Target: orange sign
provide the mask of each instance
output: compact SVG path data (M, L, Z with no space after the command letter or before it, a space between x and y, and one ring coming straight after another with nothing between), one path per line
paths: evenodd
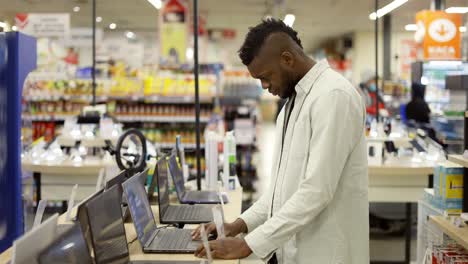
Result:
M461 24L462 16L459 14L450 14L443 11L428 11L424 10L416 14L416 22L418 26L418 32L416 33L416 37L420 34L423 40L424 54L424 59L431 60L450 60L461 59L461 52L460 48L461 44L461 35L459 29Z

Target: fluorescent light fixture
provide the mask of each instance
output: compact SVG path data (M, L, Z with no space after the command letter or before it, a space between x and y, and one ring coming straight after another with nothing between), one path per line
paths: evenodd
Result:
M418 30L418 26L415 24L408 24L405 26L405 30L408 31L416 31Z
M465 26L461 26L459 29L459 31L463 33L467 31L467 27Z
M96 16L96 22L98 23L102 22L102 17L98 16L97 18Z
M17 29L18 31L17 26L12 26L11 30L13 31L17 31Z
M75 6L73 9L74 12L79 12L80 11L80 7L79 6Z
M283 21L287 26L292 27L293 27L293 26L295 19L295 15L291 14L287 14L284 19Z
M387 14L404 4L410 0L394 0L394 1L383 7L377 10L377 14L376 12L371 13L369 16L369 17L371 20L375 20Z
M468 13L468 7L449 7L451 8L447 8L446 11L448 13L458 13L463 14Z
M190 47L188 49L187 47L186 53L186 57L188 60L192 60L194 57L194 49Z
M136 34L130 31L129 31L127 32L126 33L126 37L130 39L134 39L136 35L134 35Z
M162 1L160 0L146 0L157 9L161 9L162 5Z
M0 22L0 27L2 28L6 28L6 23L4 22Z
M116 29L117 25L115 23L111 23L109 26L110 29L112 30Z
M462 61L429 61L429 65L434 66L459 66L463 64Z

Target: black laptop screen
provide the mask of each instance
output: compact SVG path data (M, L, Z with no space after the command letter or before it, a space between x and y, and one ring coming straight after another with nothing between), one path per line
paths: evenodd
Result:
M113 187L88 202L86 206L89 214L90 225L95 258L97 263L108 263L123 259L128 260L128 249L124 226L121 213L121 194L119 190L120 186L114 185Z
M130 211L137 233L139 239L142 243L146 243L150 238L153 232L156 228L156 224L154 218L143 184L140 182L139 177L133 177L128 180L122 184L125 193L127 197L128 204Z
M175 187L180 200L182 197L179 196L181 196L185 193L185 190L183 174L177 162L176 157L175 155L171 155L169 161L169 167L172 178L174 182Z
M164 215L166 211L169 206L169 186L168 177L167 162L165 156L158 161L157 166L158 188L158 195L161 218Z

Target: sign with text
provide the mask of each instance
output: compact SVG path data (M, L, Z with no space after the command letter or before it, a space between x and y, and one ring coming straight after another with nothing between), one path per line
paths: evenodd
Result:
M15 23L19 31L25 34L37 37L56 37L67 38L70 33L70 14L66 13L23 13L15 15Z
M450 60L461 59L461 35L459 29L462 18L460 14L453 14L442 11L429 11L425 10L416 14L416 22L419 28L417 32L423 32L424 59L429 60Z
M163 9L161 18L162 20L160 33L161 35L161 58L167 63L173 65L173 64L177 65L186 62L186 54L188 42L188 10L180 0L169 0L165 5Z

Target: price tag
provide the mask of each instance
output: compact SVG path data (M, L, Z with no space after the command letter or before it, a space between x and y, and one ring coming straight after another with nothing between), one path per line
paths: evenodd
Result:
M204 247L206 252L206 256L208 261L208 263L212 263L213 259L212 258L211 251L208 240L207 234L205 230L205 225L203 224L201 224L201 236Z
M69 197L67 212L66 217L66 221L70 221L71 219L71 213L74 206L75 198L78 186L78 184L76 184L73 188L71 194L70 199Z
M40 200L38 204L37 210L34 221L33 225L33 229L37 227L41 224L44 212L47 205L47 200Z
M224 221L223 210L221 206L219 205L217 205L213 207L212 208L213 219L216 226L218 237L219 238L224 239L222 238L226 238L224 227Z

